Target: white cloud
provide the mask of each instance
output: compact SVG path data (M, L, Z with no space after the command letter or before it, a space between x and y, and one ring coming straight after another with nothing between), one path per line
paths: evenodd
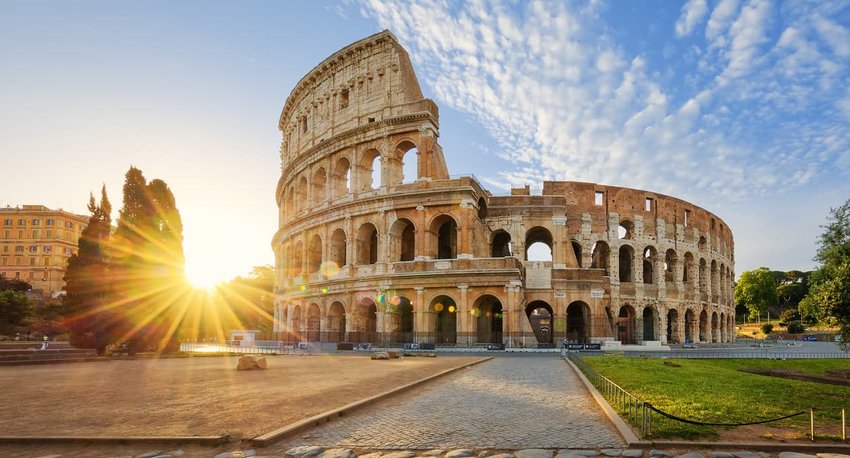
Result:
M705 44L696 43L688 54L699 61L684 56L667 84L646 55L631 55L615 41L597 8L575 9L565 3L517 3L507 7L498 2L438 3L419 1L386 5L380 0L363 0L368 15L395 32L410 52L424 81L439 101L474 116L499 143L499 155L515 164L512 169L482 179L497 190L527 183L538 187L543 179L591 181L642 188L691 198L720 200L767 194L810 183L822 170L847 169L846 151L850 150L850 126L839 112L850 113L850 94L843 90L850 78L847 59L842 59L840 44L815 40L824 31L842 27L824 20L817 10L782 16L768 1L752 0L742 6L735 0L720 0L705 23ZM677 22L676 34L695 33L709 11L690 1Z
M705 0L689 0L682 8L682 12L680 17L675 24L675 32L678 37L686 36L691 34L698 23L704 19L708 11L708 7Z

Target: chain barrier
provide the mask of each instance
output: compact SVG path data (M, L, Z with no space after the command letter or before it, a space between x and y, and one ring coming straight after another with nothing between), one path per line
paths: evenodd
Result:
M645 407L669 419L698 426L710 426L729 427L753 425L769 423L783 420L805 414L810 413L811 410L805 410L780 417L771 419L748 422L734 423L722 423L704 422L686 419L672 415L657 408L651 404L644 402Z

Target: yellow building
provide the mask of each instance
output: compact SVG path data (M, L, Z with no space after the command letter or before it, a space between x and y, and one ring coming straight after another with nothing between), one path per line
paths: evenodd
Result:
M87 224L90 218L60 210L53 210L41 205L25 205L14 208L0 208L0 277L19 279L31 283L33 292L53 296L63 289L65 283L63 279L70 256L77 252L80 235Z

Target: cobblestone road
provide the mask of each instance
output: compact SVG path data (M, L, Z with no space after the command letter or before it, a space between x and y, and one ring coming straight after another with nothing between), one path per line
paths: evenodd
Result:
M274 448L280 453L295 445L341 446L355 448L388 449L482 448L501 449L544 448L591 448L624 447L624 442L570 368L557 357L524 355L520 357L503 356L444 377L402 395L385 400L314 429L303 432L295 438L283 441Z

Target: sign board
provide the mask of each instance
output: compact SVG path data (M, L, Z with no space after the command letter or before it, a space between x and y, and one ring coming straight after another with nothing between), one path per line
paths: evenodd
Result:
M599 298L603 298L604 294L604 290L600 289L591 289L591 297L599 299Z

